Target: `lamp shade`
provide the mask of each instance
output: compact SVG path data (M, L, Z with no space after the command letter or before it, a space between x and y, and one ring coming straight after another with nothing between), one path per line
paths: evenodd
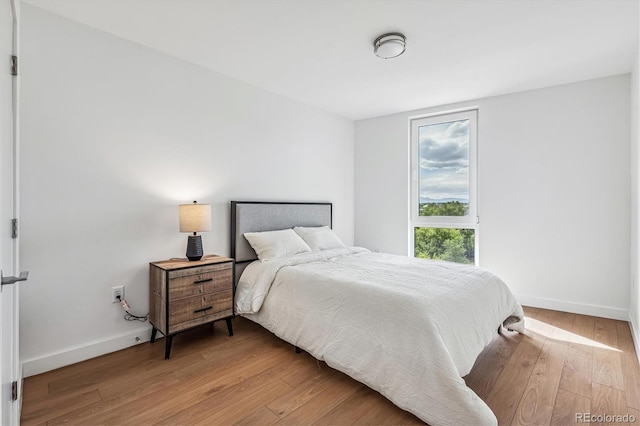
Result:
M180 232L199 232L210 231L212 226L211 215L211 206L206 204L198 204L194 200L194 204L183 204L179 205L179 228Z

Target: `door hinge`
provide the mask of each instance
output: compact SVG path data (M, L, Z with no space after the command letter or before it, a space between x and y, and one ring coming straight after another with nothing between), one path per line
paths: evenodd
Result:
M17 381L13 381L11 385L11 400L13 401L17 401L18 397L18 385Z
M11 222L12 229L11 234L13 239L17 238L18 236L18 220L17 218L13 218Z
M18 74L18 57L14 55L12 55L11 60L11 73L13 76L17 76Z

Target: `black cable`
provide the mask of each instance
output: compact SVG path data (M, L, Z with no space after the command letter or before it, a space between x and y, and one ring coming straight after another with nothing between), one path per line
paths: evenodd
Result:
M148 320L149 314L148 312L145 316L139 316L132 314L127 310L125 309L126 314L125 314L123 318L128 321L133 321L137 320L138 321L145 322ZM120 294L115 297L120 301L124 308L125 307L129 307L125 300L124 302L122 301Z
M132 314L128 311L124 311L127 313L124 315L124 319L128 321L132 321L136 320L138 321L145 322L148 320L149 314L149 313L144 316L137 316L133 314Z

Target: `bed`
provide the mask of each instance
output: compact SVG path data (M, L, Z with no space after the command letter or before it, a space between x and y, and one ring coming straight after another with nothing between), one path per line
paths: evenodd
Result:
M332 203L281 203L232 201L231 206L231 252L236 261L236 280L235 305L236 313L258 323L279 337L379 392L394 403L432 425L461 424L488 425L497 424L496 417L489 408L465 383L462 377L469 373L478 355L502 327L524 333L524 312L506 285L495 275L476 267L372 252L361 247L345 247L332 236ZM294 247L293 252L264 251L265 240L274 246L298 244L293 232L308 245Z

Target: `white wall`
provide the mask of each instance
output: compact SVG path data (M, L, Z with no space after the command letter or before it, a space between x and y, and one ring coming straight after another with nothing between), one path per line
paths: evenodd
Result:
M174 257L184 257L187 235L178 233L177 204L195 200L212 205L214 230L202 235L206 253L229 254L229 200L277 200L330 201L334 203L334 229L346 243L353 243L354 157L354 122L261 90L171 57L50 14L24 4L22 28L22 249L23 268L31 271L30 283L22 288L21 347L26 376L134 344L134 337L149 339L149 324L125 322L118 304L111 304L111 286L125 285L125 295L136 314L148 312L148 262Z
M504 279L524 304L627 319L629 306L630 230L629 135L629 75L622 75L566 85L370 119L356 122L355 141L355 244L398 254L408 254L409 228L409 145L408 123L411 116L472 106L479 107L479 235L480 265L491 270Z
M634 335L637 354L640 360L640 285L638 281L640 277L640 208L640 33L638 39L638 50L635 63L631 75L631 179L631 271L630 294L630 318Z

